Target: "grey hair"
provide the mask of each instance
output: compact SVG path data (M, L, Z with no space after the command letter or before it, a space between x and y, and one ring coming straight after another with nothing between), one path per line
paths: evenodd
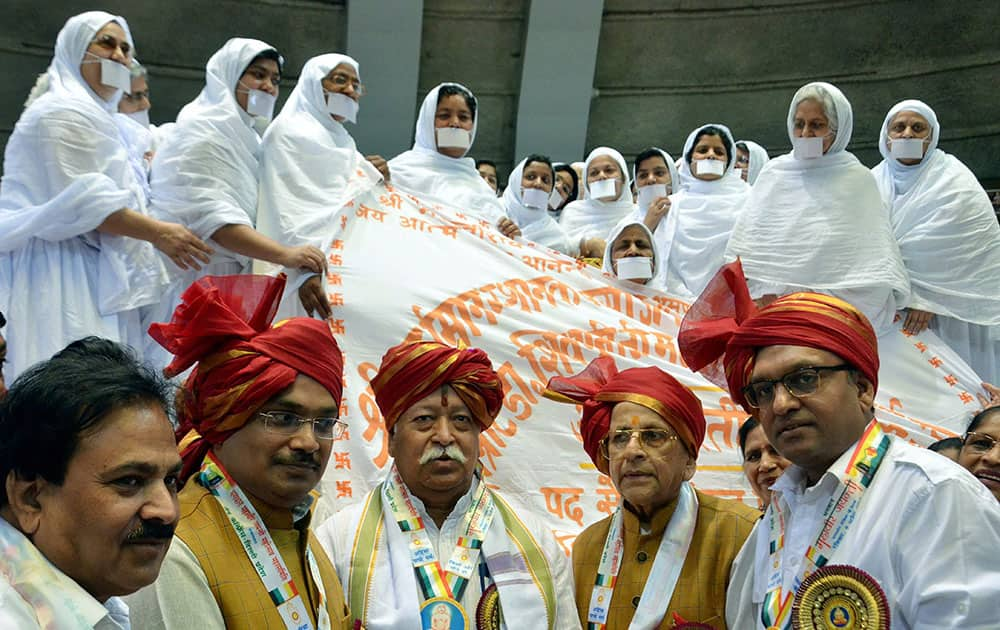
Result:
M830 130L836 133L839 127L836 106L831 94L826 89L819 85L814 84L803 88L800 92L795 107L797 108L800 103L806 100L813 100L820 104L829 122Z
M130 68L130 72L132 79L134 79L142 77L146 77L148 74L147 69L140 63L138 59L133 58Z

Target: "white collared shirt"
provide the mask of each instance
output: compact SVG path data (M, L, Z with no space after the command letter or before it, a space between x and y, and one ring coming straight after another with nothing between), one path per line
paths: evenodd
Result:
M54 628L61 630L130 630L129 609L119 597L111 597L103 605L89 594L76 582L53 565L24 535L5 520L0 517L0 547L5 551L0 556L0 628L23 630ZM46 621L44 627L40 615Z
M893 630L960 628L964 630L995 630L1000 622L1000 504L977 479L960 466L939 455L892 438L892 444L871 485L865 493L856 519L841 544L829 558L828 565L848 565L861 569L876 580L886 595ZM835 471L843 471L855 448L852 444L815 484L807 489L805 470L792 464L773 486L785 516L785 535L781 569L783 588L788 589L801 569L806 549L814 542L822 526L822 515L831 497L844 486ZM764 627L760 618L769 575L769 515L765 513L734 562L727 598L727 626L744 630Z

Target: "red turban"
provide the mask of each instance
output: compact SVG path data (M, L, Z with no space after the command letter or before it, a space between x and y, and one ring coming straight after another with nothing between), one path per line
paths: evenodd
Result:
M675 431L689 452L696 458L705 435L706 423L701 403L692 391L658 367L632 368L619 372L612 357L603 355L593 360L581 373L571 377L552 377L543 396L556 401L583 405L581 431L585 450L600 472L608 474L608 462L599 452L599 444L609 433L613 407L620 402L627 401L646 407L661 416Z
M384 419L387 430L391 431L401 415L414 404L445 385L451 386L484 429L492 425L501 408L504 396L502 383L485 352L474 348L459 349L441 343L428 341L404 343L389 349L384 356L378 372L371 381L371 386Z
M182 479L186 479L197 470L210 446L222 442L245 425L263 404L292 385L300 373L315 379L329 391L339 407L342 395L343 357L328 325L321 321L302 317L285 320L271 327L285 282L285 277L238 275L234 276L207 276L193 283L184 293L170 323L150 325L149 334L176 357L164 371L167 376L176 376L198 362L188 379L178 405L179 428L176 433L184 463ZM192 431L193 441L183 439Z
M749 412L754 413L741 392L749 380L757 352L760 348L777 345L790 345L814 348L834 353L859 370L877 388L879 363L876 334L866 317L849 303L828 295L806 292L785 295L758 311L750 298L741 264L738 260L722 268L691 307L682 322L677 342L684 360L692 370L698 371L721 387L727 387L733 399Z

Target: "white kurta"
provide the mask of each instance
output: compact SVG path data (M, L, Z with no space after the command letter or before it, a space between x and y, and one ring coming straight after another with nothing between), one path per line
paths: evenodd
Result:
M725 255L726 262L741 258L751 296L756 299L767 294L781 295L806 290L829 294L848 301L865 314L880 335L891 327L897 309L908 305L910 291L908 278L889 221L888 210L882 200L873 176L853 155L843 150L852 132L851 106L838 89L828 84L809 84L823 86L836 102L839 124L836 139L826 154L814 159L797 159L792 152L766 163L751 192L733 230ZM798 101L793 98L788 121L789 138L793 137L793 116Z
M389 166L392 185L422 198L433 198L460 209L470 218L486 220L493 225L506 216L503 204L475 168L475 161L469 157L453 158L438 153L434 123L439 91L445 85L457 85L471 94L468 89L458 84L444 83L431 90L425 98L418 114L413 147L390 160ZM478 110L473 122L472 139L474 143L479 116Z
M1000 568L995 557L1000 545L1000 505L982 483L957 464L937 454L892 438L892 444L864 498L856 518L839 547L829 558L828 565L845 564L859 568L876 579L887 597L893 630L960 628L964 630L994 630L1000 615ZM843 470L854 451L853 445L835 462L814 487L806 488L804 470L791 465L771 488L778 496L786 519L782 568L783 588L790 588L807 550L822 527L822 515L828 501L844 487L836 473ZM769 516L765 513L734 562L727 599L727 626L741 630L764 629L760 617L769 574Z
M512 171L508 180L508 185L503 194L502 199L506 209L507 216L521 229L523 238L537 243L563 253L568 253L572 250L565 232L561 226L549 213L547 208L534 208L525 206L523 202L523 193L521 183L526 160L522 160Z
M369 598L365 627L369 630L421 630L419 609L422 596L410 559L407 540L399 529L391 510L386 508L383 514L382 534L377 541L372 584L373 592ZM576 611L571 568L565 554L542 519L527 510L517 510L518 516L535 538L548 559L557 605L554 629L580 628ZM348 590L352 551L365 503L361 502L350 506L333 515L314 532L333 562L344 585ZM485 558L496 581L532 582L524 570L524 559L516 550L505 530L502 517L497 513L483 542L481 561ZM419 498L413 497L413 502L424 522L438 559L449 559L461 533L460 528L476 487L475 483L459 501L440 529L429 516ZM530 610L512 609L503 605L504 591L501 585L500 596L506 628L545 627L543 598L538 592L538 605ZM470 579L460 602L472 620L483 590L477 573ZM508 571L501 573L495 567L507 567ZM362 613L351 610L356 617ZM373 492L381 491L380 484Z
M9 344L5 374L11 382L31 364L48 358L74 340L93 334L139 347L144 336L140 326L138 307L156 302L167 281L165 266L150 243L95 231L112 214L127 207L145 213L145 196L133 173L126 146L113 117L121 92L107 103L88 87L79 72L80 61L95 33L110 21L117 21L128 32L124 19L102 12L89 12L70 19L58 36L54 57L47 72L49 89L23 112L5 149L3 182L0 188L0 309L9 321L5 334Z
M889 206L891 222L911 284L910 307L935 313L931 326L986 382L1000 382L1000 229L988 197L972 172L958 159L936 148L939 130L935 113L921 101L908 100L898 104L889 111L882 128L879 148L885 159L872 170L885 203ZM904 165L893 158L886 144L889 124L899 111L915 111L927 118L933 131L925 156L917 165Z
M584 165L582 186L586 195L585 199L572 202L565 207L560 217L560 223L568 238L572 249L570 253L574 255L578 254L581 240L587 238L597 238L606 240L614 227L634 213L635 207L632 201L627 165L622 155L614 149L606 147L599 147L590 152ZM612 201L604 201L592 198L587 178L587 173L592 161L599 156L610 156L618 164L624 180L619 196Z

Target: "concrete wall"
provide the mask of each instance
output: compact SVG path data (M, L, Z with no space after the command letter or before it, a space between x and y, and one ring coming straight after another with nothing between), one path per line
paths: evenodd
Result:
M815 0L605 0L585 147L610 144L629 156L654 143L677 155L689 131L703 122L726 122L738 137L757 140L775 155L790 149L783 121L794 89L813 79L835 82L851 99L856 116L852 149L869 166L877 162L876 137L885 111L901 98L920 97L936 109L942 124L941 147L959 156L983 179L1000 182L1000 122L995 115L1000 98L1000 39L996 38L1000 1L972 0L963 3L922 0L819 1ZM287 58L283 95L288 93L305 60L316 53L347 50L347 7L344 0L217 0L213 2L132 0L105 0L104 9L126 15L136 36L139 56L151 68L154 103L153 122L167 121L200 90L206 59L231 35L258 37L277 46ZM442 80L466 83L479 96L481 117L473 155L497 160L502 176L523 156L514 155L515 130L530 0L424 0L418 79L413 118L425 93ZM0 74L7 82L0 96L0 144L6 141L36 74L46 68L56 33L68 16L93 7L91 2L7 0L0 32ZM412 119L407 138L385 142L365 131L366 153L411 144ZM569 61L563 71L569 74L588 64ZM360 125L378 125L378 121L365 118L363 102ZM563 3L571 13L573 0L532 0Z

